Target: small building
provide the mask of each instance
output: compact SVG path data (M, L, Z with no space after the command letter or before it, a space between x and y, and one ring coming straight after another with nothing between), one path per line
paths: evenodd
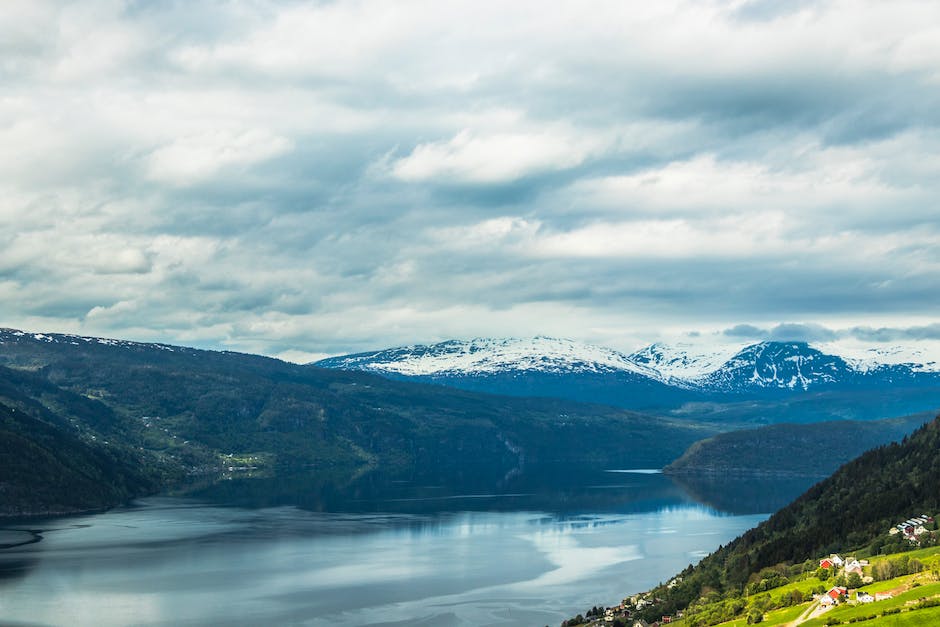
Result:
M846 587L836 586L831 589L827 592L825 596L827 596L837 603L843 599L847 595L848 591Z
M857 573L860 577L863 573L862 569L863 565L859 560L852 559L847 561L845 566L844 571L846 575L853 573ZM865 563L867 566L867 561Z
M844 560L837 554L831 554L830 559L834 565L839 566L841 567L844 563Z
M829 569L833 567L834 566L834 562L830 559L829 558L825 558L819 561L819 567L825 569Z
M880 601L887 600L893 598L892 594L888 592L876 592L874 597L876 601Z
M862 603L871 603L875 601L875 598L866 592L859 591L856 595L857 602Z

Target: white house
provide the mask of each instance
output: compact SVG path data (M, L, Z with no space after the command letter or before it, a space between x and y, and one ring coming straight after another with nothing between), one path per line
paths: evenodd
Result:
M824 607L830 607L836 605L836 600L824 593L819 600L819 604Z

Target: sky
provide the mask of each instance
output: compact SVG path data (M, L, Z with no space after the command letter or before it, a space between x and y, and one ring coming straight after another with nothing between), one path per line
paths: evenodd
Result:
M223 1L11 0L0 5L0 326L47 332L66 332L268 354L292 360L454 338L550 335L626 349L669 340L841 339L862 343L934 343L940 339L940 8L936 2L607 1Z

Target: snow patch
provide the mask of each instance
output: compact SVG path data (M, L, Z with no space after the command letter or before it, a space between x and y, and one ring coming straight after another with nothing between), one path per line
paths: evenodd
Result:
M916 372L940 372L940 341L922 341L916 346L907 346L901 345L874 347L863 345L838 342L812 344L816 348L827 353L838 355L844 359L858 372L867 373L888 366L905 366Z

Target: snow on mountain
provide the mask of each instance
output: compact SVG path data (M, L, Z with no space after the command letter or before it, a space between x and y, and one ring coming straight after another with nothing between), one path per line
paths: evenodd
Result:
M695 380L699 386L714 390L727 391L739 391L761 388L804 390L822 385L848 383L857 377L857 371L841 357L826 354L802 342L763 342L745 347L719 368Z
M20 341L34 341L52 344L69 344L73 345L90 344L98 344L107 346L127 348L154 348L170 352L191 352L197 350L184 347L180 347L157 343L146 343L106 338L81 336L72 334L48 333L30 333L14 329L0 328L0 343Z
M811 344L816 348L827 353L840 356L848 362L855 370L865 373L874 371L889 366L904 366L915 372L940 372L940 342L922 342L917 346L890 346L874 347L838 342Z
M718 369L747 345L741 344L713 346L709 347L687 343L679 343L670 345L655 343L629 355L629 359L635 363L654 369L667 379L672 378L687 381L699 378Z
M688 343L670 345L656 343L627 355L615 350L564 339L537 337L529 339L498 339L480 338L467 341L454 340L432 345L417 345L325 359L315 363L322 367L371 371L407 377L469 377L505 373L630 373L673 386L705 392L731 393L773 389L800 391L836 386L882 385L940 372L937 362L923 359L928 356L909 349L869 349L851 354L801 342L763 342L749 345L731 344L710 346Z
M479 338L467 341L454 340L431 345L418 345L326 359L316 362L317 366L391 373L410 376L473 375L517 371L533 371L559 373L595 373L625 371L658 380L662 379L659 372L649 366L632 361L630 357L614 350L564 339L537 337L529 339L497 339Z

